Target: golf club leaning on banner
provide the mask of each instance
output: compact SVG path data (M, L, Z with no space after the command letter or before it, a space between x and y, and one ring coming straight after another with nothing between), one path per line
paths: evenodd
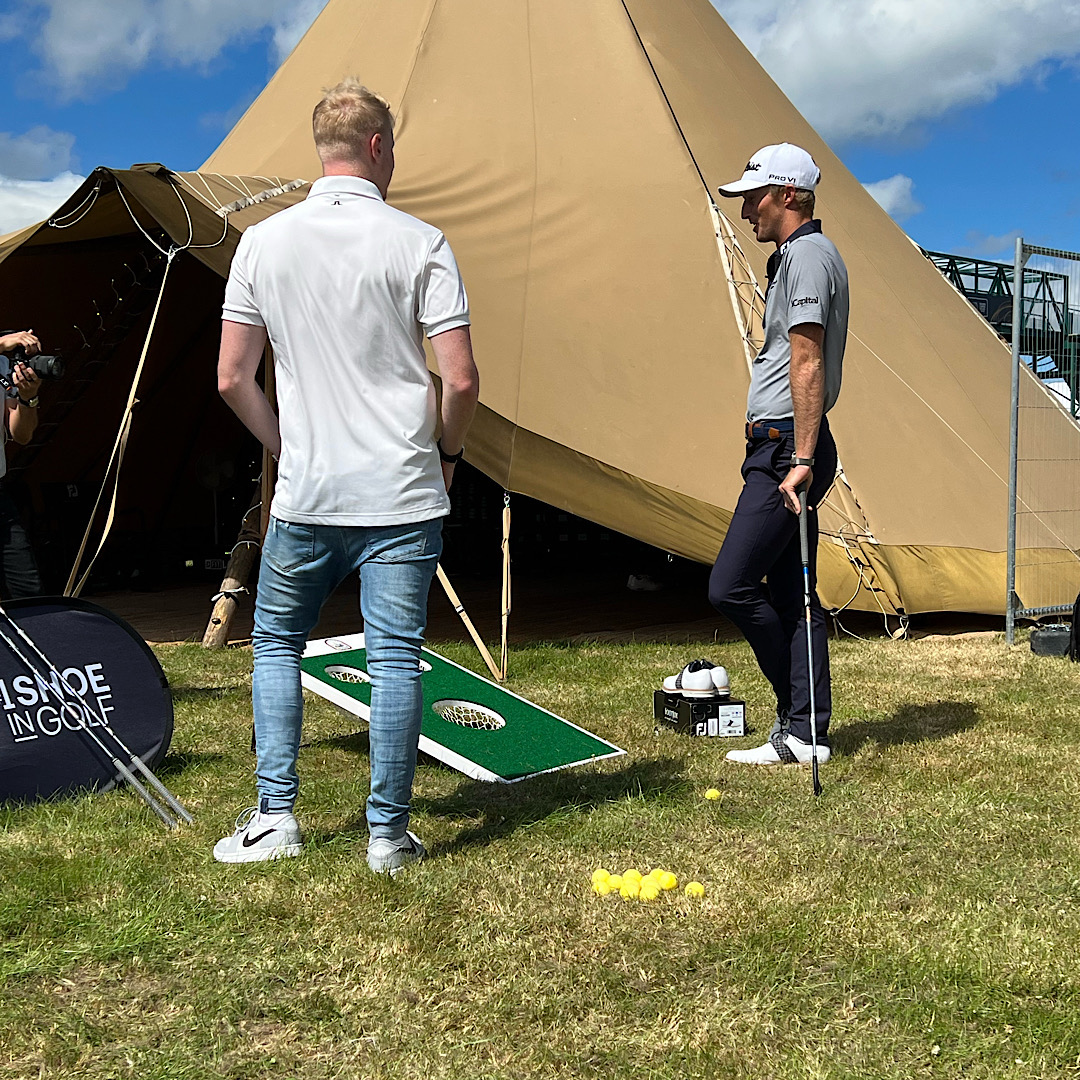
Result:
M94 709L70 684L56 667L4 608L0 604L0 615L53 677L56 682L50 682L24 653L4 629L0 627L0 638L45 691L58 699L63 711L75 719L78 731L88 738L108 757L120 778L128 782L168 828L178 826L178 817L188 823L193 821L192 815L125 743L109 724L103 715ZM102 740L85 719L87 716L93 718L128 758L130 762L172 809L172 813L159 803L134 774ZM82 715L75 706L75 701L86 711ZM61 685L71 697L67 699L60 690Z
M809 717L812 752L812 777L814 796L820 795L822 790L820 781L816 724L815 678L812 641L811 608L811 590L809 564L808 521L807 492L808 484L804 483L798 490L800 505L799 523L801 558L803 572L805 617L807 652L807 663L810 713Z

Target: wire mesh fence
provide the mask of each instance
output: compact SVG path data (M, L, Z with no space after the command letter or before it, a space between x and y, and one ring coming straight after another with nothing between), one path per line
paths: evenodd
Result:
M1080 588L1080 458L1074 449L1080 394L1080 254L1024 244L1017 239L1012 286L1012 328L1013 374L1010 446L1009 523L1007 564L1006 639L1012 644L1017 618L1034 618L1071 611Z

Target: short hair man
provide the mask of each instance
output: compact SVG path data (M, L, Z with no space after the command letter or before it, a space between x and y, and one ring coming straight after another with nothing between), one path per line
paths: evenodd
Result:
M751 222L757 241L777 247L769 259L763 346L754 362L747 405L746 454L742 468L744 486L710 578L709 601L741 628L776 696L777 716L768 741L758 748L728 752L729 761L767 765L811 760L810 682L813 678L819 762L829 760L828 726L831 713L831 694L825 618L816 594L817 507L834 479L838 454L825 416L839 396L849 308L847 271L835 246L822 234L820 221L813 218L814 194L821 173L808 152L790 143L767 146L750 158L742 178L718 189L726 197L743 196L742 218ZM802 563L799 536L799 488L808 484L808 526L814 671L810 673L804 627Z
M236 414L281 463L260 569L255 615L253 696L259 803L213 851L219 862L246 862L299 854L302 838L292 809L298 792L297 762L302 718L300 657L326 597L351 572L359 569L368 671L372 679L368 864L376 873L392 873L424 855L423 844L407 830L422 708L420 657L430 582L440 555L442 518L449 512L448 491L476 405L479 381L471 350L467 297L452 253L441 231L384 203L395 165L392 120L388 103L351 78L330 90L313 112L314 137L324 170L305 200L246 230L234 258L226 291L218 375L220 393ZM276 416L255 380L267 338L273 347L279 412ZM421 344L428 335L442 380L441 437L436 441L437 398Z

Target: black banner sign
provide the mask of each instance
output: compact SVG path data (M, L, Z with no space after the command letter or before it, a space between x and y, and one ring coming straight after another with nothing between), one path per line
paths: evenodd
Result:
M87 789L106 790L116 783L115 769L108 757L80 727L84 723L125 766L130 759L110 734L109 727L151 769L165 756L173 731L173 708L167 680L154 654L131 626L106 609L79 599L46 597L8 602L4 609L63 677L63 681L39 658L4 617L0 614L0 801L33 800ZM85 703L85 707L64 688L65 681ZM75 715L62 702L74 701ZM30 664L20 661L16 649Z

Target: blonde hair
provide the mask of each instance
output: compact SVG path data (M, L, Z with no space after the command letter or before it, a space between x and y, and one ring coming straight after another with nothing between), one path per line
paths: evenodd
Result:
M327 91L313 111L313 131L316 148L322 161L353 161L359 158L363 146L376 132L386 136L392 132L393 122L389 102L363 85L355 78L349 77Z
M814 192L806 189L796 189L793 201L794 209L811 217L814 213L816 200ZM774 197L778 197L782 195L786 185L769 185L770 190Z

